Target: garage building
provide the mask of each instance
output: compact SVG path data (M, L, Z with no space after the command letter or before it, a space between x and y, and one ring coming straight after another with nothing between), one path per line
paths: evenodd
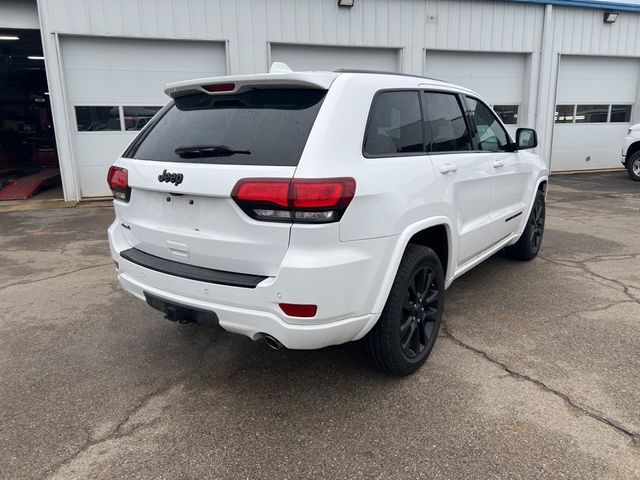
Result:
M530 1L449 0L112 0L0 0L0 37L25 36L29 32L39 32L43 59L39 60L47 81L47 92L23 94L29 98L42 98L40 119L50 112L65 199L71 200L109 195L105 179L108 166L167 99L162 88L168 82L204 76L266 72L273 61L285 62L294 70L352 68L401 72L429 76L467 86L484 96L513 133L518 126L535 127L540 137L539 150L555 172L619 168L621 141L630 125L640 122L640 5L584 0ZM11 50L12 40L0 41L1 67L16 69L17 50ZM1 128L11 130L16 123L0 116ZM28 131L38 127L24 122ZM9 110L0 105L0 115Z

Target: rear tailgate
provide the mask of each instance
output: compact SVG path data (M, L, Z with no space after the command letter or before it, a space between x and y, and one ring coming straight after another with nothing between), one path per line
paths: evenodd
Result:
M292 179L326 90L306 88L276 88L272 87L258 89L248 87L225 94L195 92L179 97L159 114L132 144L116 165L128 169L128 182L131 192L129 202L116 200L114 204L125 237L130 246L157 257L217 270L275 277L288 248L291 223L265 222L252 219L240 209L230 195L237 181L246 177Z

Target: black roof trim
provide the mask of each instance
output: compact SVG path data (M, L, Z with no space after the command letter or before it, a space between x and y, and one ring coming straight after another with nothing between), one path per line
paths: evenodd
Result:
M336 73L349 73L372 74L376 74L389 75L410 77L415 78L419 78L427 80L437 81L445 83L449 83L443 80L424 76L406 73L401 73L388 71L384 71L361 69L338 69L333 71Z

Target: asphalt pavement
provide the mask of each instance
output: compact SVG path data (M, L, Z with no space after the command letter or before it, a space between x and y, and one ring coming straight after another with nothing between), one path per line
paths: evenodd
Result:
M640 183L633 182L622 172L551 177L546 229L540 256L531 262L515 262L500 253L456 281L447 292L443 329L428 363L417 374L400 380L372 370L364 363L356 343L314 351L272 351L264 344L218 330L172 323L119 288L108 252L106 229L114 216L109 204L84 204L71 208L0 213L0 478L108 479L121 478L260 478L591 479L640 479Z

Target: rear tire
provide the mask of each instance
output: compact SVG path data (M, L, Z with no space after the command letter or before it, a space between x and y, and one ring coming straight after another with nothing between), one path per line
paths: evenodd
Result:
M626 162L627 172L630 178L636 181L640 181L640 151L636 151L633 155L632 154Z
M366 357L375 368L397 376L409 375L419 369L428 357L434 345L441 322L444 305L444 272L439 258L433 250L427 247L410 244L405 251L387 301L378 322L362 341Z
M521 236L515 244L506 248L506 252L511 258L528 261L536 257L539 251L542 241L544 231L545 215L546 208L545 205L545 197L544 192L538 191L536 195L530 215L524 230Z

